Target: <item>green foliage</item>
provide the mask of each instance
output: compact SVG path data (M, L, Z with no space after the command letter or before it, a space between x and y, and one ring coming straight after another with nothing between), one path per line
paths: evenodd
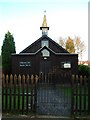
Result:
M13 37L9 31L5 34L5 37L3 41L2 50L1 54L2 56L2 63L3 71L6 75L7 72L9 74L11 71L11 53L16 53L15 46L14 38Z
M66 50L71 53L75 53L75 49L74 42L69 36L68 39L66 42Z
M90 74L90 67L86 65L78 65L78 69L79 75L84 75L89 76Z

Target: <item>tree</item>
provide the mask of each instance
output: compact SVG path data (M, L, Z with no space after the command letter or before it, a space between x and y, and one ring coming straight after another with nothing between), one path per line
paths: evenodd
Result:
M66 42L66 50L71 53L75 53L75 48L73 38L72 40L69 36Z
M81 64L83 65L78 65L78 71L79 75L84 75L89 76L90 74L90 67L86 65L85 65Z
M81 41L80 37L76 37L73 39L70 37L69 36L67 40L62 38L61 36L59 40L59 45L66 49L68 52L73 53L77 53L79 55L79 59L80 57L82 61L82 54L85 50L85 46L84 41Z
M76 53L78 53L78 54L81 58L82 61L82 53L84 52L85 48L84 40L83 42L82 40L81 42L80 37L76 37L75 42Z
M66 45L65 38L64 40L61 36L59 40L59 45L63 47L64 49L65 47L65 43Z
M12 34L8 31L5 35L5 37L3 41L2 50L1 49L2 53L1 51L2 59L2 65L3 71L6 75L7 73L10 74L11 70L11 53L16 53L15 44L13 35L10 35Z

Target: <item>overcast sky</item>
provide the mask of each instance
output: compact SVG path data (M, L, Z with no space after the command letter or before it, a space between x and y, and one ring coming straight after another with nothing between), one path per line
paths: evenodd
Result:
M86 46L86 50L84 54L83 55L83 59L86 60L88 59L88 35L88 0L22 0L24 1L16 0L1 0L0 5L0 48L2 45L5 34L8 30L13 34L16 47L16 52L18 53L42 36L42 31L41 33L40 28L42 25L44 13L43 11L46 10L47 22L47 23L50 28L50 29L48 32L48 36L54 40L57 41L60 37L67 38L70 36L73 38L75 38L75 36L79 36Z

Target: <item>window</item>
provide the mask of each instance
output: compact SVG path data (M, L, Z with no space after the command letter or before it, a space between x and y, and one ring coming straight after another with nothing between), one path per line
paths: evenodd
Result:
M27 67L31 66L31 62L25 61L27 62L19 62L19 66L22 67Z
M46 49L45 48L42 52L42 56L45 57L49 57L50 56L50 52Z
M49 42L47 40L43 40L41 43L41 47L45 47L43 46L49 47Z
M61 62L61 68L71 68L71 62Z
M42 35L48 35L47 28L42 28Z

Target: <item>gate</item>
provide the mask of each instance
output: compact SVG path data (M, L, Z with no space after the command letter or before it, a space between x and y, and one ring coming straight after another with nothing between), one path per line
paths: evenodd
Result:
M53 73L49 73L47 74L40 74L38 83L37 84L37 106L36 110L37 114L42 115L46 115L63 116L70 116L71 114L71 78L70 74L60 73L59 74Z

